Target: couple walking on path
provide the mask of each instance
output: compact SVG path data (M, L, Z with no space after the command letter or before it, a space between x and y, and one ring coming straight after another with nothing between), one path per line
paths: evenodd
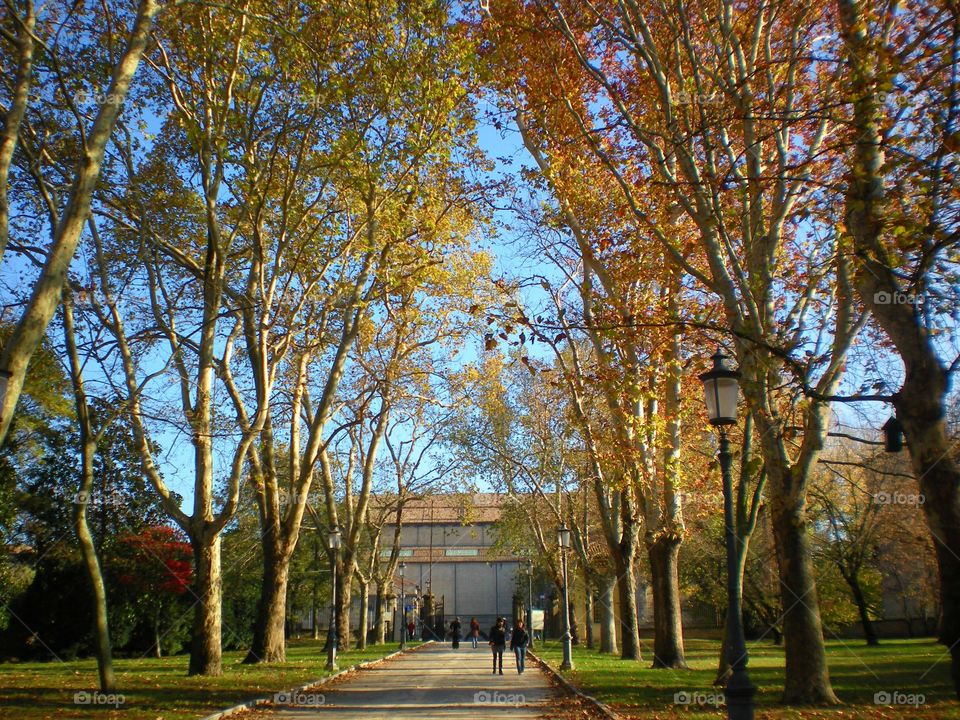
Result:
M461 627L460 618L456 617L451 623L450 628L450 634L452 638L452 649L458 649L461 638ZM475 617L470 620L470 637L472 641L473 650L478 647L478 640L480 633L480 627L478 622Z
M493 654L493 674L503 674L503 654L506 648L507 640L507 630L504 618L498 618L495 625L488 634L489 641ZM529 636L524 627L524 623L518 620L514 627L509 640L511 650L515 653L518 674L523 674L525 667L525 658L527 647L529 643Z

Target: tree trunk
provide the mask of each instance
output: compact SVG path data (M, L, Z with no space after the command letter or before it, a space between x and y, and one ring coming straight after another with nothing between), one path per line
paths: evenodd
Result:
M11 102L4 118L2 132L0 136L0 262L2 262L9 238L9 172L20 132L20 127L28 106L33 73L34 47L34 32L36 20L36 13L33 3L26 3L26 16L21 16L16 24L18 29L15 46L17 50L17 68L12 84Z
M786 668L783 702L789 704L838 704L830 682L813 570L803 501L792 502L782 497L775 497L772 510L772 522L775 535L783 613L783 630Z
M678 558L682 537L672 533L664 533L648 546L652 585L654 613L654 653L653 668L686 668L682 630L682 620L678 571Z
M616 578L612 575L603 575L599 580L599 602L601 606L600 641L599 652L613 654L617 653L617 619L615 607L615 596Z
M261 584L261 590L254 627L252 643L244 662L249 664L258 662L275 663L285 662L285 629L287 592L291 554L278 547L271 533L265 532L261 534L264 563Z
M336 599L337 605L337 632L339 648L345 649L350 647L350 624L351 592L352 578L345 578L342 573L338 571Z
M621 645L621 659L640 661L642 656L639 633L638 610L636 596L637 583L636 576L633 566L632 555L627 563L619 553L616 559L618 575L617 583L619 595L620 623L622 636Z
M188 673L194 675L218 676L222 674L221 630L222 614L221 537L218 533L209 539L191 537L196 572L194 592L197 598L194 617L191 654Z
M368 583L361 580L359 584L360 599L359 612L359 621L357 645L357 649L364 650L367 646L368 624L368 611L369 607L368 588Z
M160 631L160 623L159 612L156 612L154 618L153 627L155 643L154 644L155 657L158 659L162 659L162 639Z
M874 646L879 645L878 638L869 615L868 607L856 573L850 574L842 573L851 590L855 603L857 607L864 633L864 637L867 645Z
M951 455L953 451L944 431L943 404L938 402L940 417L934 422L915 408L919 393L910 382L905 384L897 405L897 416L903 421L915 475L920 479L920 488L924 499L923 508L933 538L938 566L940 586L938 632L938 640L950 649L952 662L951 676L957 696L960 700L960 470Z
M112 664L112 652L110 638L106 589L93 538L87 520L86 510L92 483L85 480L81 485L81 496L78 500L75 522L75 527L90 585L95 607L95 632L98 669L101 692L110 693L115 689L115 677ZM89 452L91 464L88 469L86 458L84 460L84 474L90 473L92 482L92 447Z
M386 592L384 582L376 582L376 589L375 628L375 643L383 645L386 641Z
M101 566L97 554L93 536L89 526L87 512L94 482L94 460L96 445L82 373L82 367L77 349L72 305L68 296L63 307L65 341L67 348L78 423L81 449L81 472L78 495L74 499L75 504L74 525L89 580L94 603L96 650L101 692L110 693L115 690L115 676L113 671L106 589Z

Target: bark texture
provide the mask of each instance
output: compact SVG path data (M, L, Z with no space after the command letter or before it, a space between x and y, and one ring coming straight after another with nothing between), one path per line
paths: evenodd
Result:
M221 643L222 609L221 540L218 532L211 540L205 541L201 538L199 542L191 539L195 564L195 595L198 601L194 615L192 645L188 673L192 675L218 676L222 674L222 652Z
M788 704L821 704L838 702L830 682L813 570L812 556L803 502L784 503L781 499L773 503L772 520L776 543L779 576L783 606L783 630L786 666L784 694L784 702Z
M679 551L682 539L675 535L663 534L647 547L651 569L655 627L653 668L686 668L682 631L682 622L678 568Z
M245 663L261 662L274 663L285 662L285 639L286 601L291 554L285 552L267 537L265 532L262 537L264 565L253 638Z
M600 653L616 654L618 649L617 636L617 623L615 590L616 586L616 578L612 575L604 575L599 580L599 594L598 601L601 606L600 641Z

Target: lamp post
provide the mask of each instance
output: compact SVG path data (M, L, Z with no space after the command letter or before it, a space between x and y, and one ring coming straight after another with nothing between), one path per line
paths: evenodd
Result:
M406 636L407 632L406 621L406 614L404 590L404 584L405 562L400 562L399 566L400 584L400 608L401 612L400 645L400 650L406 650Z
M752 720L754 716L753 697L756 691L750 680L746 669L748 660L742 619L741 598L736 545L737 541L733 507L733 491L731 473L731 456L725 427L736 423L740 372L729 368L726 363L729 358L718 349L712 357L714 367L699 376L704 385L704 394L709 423L718 429L719 439L718 459L720 463L723 485L725 536L727 563L727 582L728 604L726 625L727 629L727 651L730 670L725 689L728 719L733 720Z
M528 592L527 615L527 630L529 638L529 647L534 648L533 633L533 603L532 580L533 567L532 558L528 556L527 560L528 580Z
M561 550L561 557L563 581L563 611L562 615L563 623L563 658L560 670L569 670L573 669L571 646L569 607L567 563L566 554L571 545L571 537L570 530L562 523L558 530L558 544Z
M331 594L332 602L332 628L328 650L327 670L334 671L338 670L337 661L337 655L338 635L337 631L338 619L337 596L337 567L341 542L341 534L339 526L333 526L328 534L327 543L332 555L332 578L333 582Z

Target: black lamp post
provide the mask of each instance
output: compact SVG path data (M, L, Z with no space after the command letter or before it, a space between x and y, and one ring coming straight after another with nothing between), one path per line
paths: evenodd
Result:
M723 486L728 598L727 623L727 648L730 671L725 690L729 719L734 720L752 720L754 716L753 697L756 691L750 680L746 669L748 660L744 633L739 585L731 471L731 458L725 426L733 425L736 421L740 373L728 367L726 362L729 358L719 350L712 357L713 369L698 376L703 383L709 423L718 428L719 438L718 458L721 468Z
M533 568L532 557L527 557L528 583L527 623L527 630L529 638L529 647L534 648L533 633L533 603L532 580Z
M404 587L405 562L400 562L399 566L400 584L400 609L401 611L400 646L401 651L406 649L406 641L407 629Z
M891 416L882 427L884 438L885 452L896 453L902 451L904 439L904 430L902 425L896 416Z
M332 556L333 565L332 576L333 581L331 594L332 602L332 627L326 669L330 671L338 670L337 661L337 654L338 636L337 631L338 619L337 596L337 567L341 542L341 533L339 526L335 526L329 531L327 540Z
M562 614L563 624L563 658L560 670L573 670L571 643L568 588L567 560L566 554L571 545L571 532L563 523L558 529L558 542L561 552L563 583L563 610Z

